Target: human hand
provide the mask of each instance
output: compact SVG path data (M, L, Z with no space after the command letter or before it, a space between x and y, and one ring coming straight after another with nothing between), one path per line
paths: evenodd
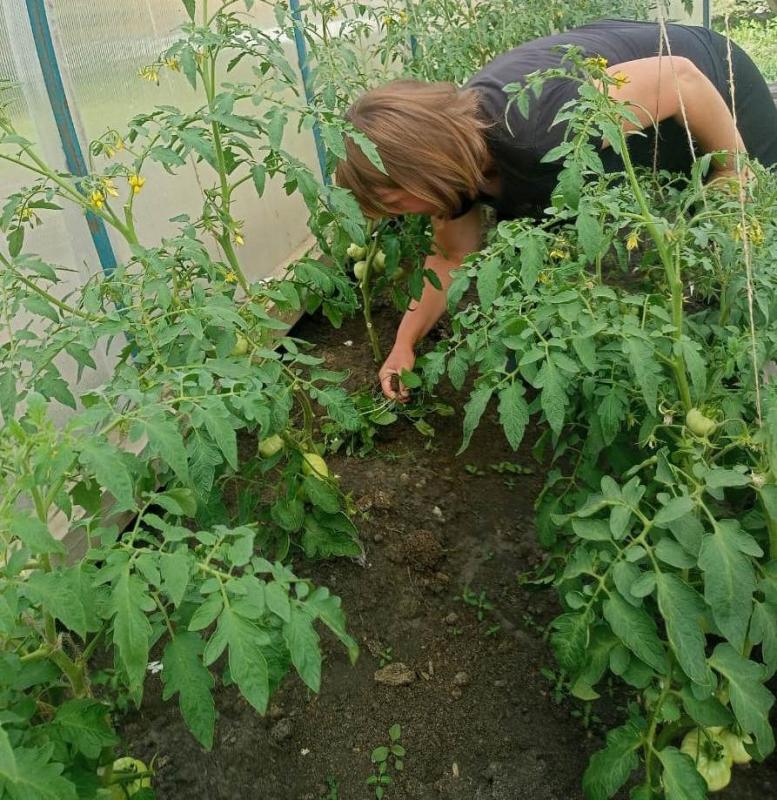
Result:
M410 399L409 390L399 381L399 376L403 370L412 370L415 362L415 354L412 348L396 344L378 372L382 391L387 398L405 403ZM398 391L394 388L395 380Z

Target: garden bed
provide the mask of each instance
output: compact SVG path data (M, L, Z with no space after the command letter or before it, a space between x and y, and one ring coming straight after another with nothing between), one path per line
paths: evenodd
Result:
M388 743L388 729L398 722L406 754L404 770L385 791L389 800L569 800L582 797L581 777L591 753L601 746L603 732L624 716L617 690L593 704L591 721L584 723L585 703L556 694L548 671L557 668L543 635L547 622L559 612L555 592L521 586L517 577L540 564L543 555L535 543L532 504L544 481L540 468L533 474L497 473L493 467L508 461L526 467L533 465L530 435L516 454L507 446L492 409L463 455L456 457L461 431L461 415L433 420L437 433L431 448L412 426L402 421L384 430L379 447L364 459L331 457L330 465L363 513L357 520L367 556L364 566L345 559L301 568L342 598L351 634L360 642L361 656L353 669L341 649L327 643L321 694L311 694L298 679L289 679L273 699L268 716L261 718L232 687L218 690L219 717L213 751L205 753L187 731L175 705L162 702L159 676L149 678L142 708L126 718L121 732L128 751L156 765L155 789L162 800L251 797L263 800L367 800L375 795L366 782L374 769L369 756L375 747ZM307 319L294 332L315 343L328 368L351 369L350 389L374 383L374 369L360 322L354 319L335 331L325 321ZM731 786L718 797L739 800L773 797L777 791L777 760L737 770ZM382 662L407 667L391 667L407 685L389 686L374 680ZM382 311L376 321L385 347L393 330L394 316ZM478 610L475 598L482 590L493 609Z

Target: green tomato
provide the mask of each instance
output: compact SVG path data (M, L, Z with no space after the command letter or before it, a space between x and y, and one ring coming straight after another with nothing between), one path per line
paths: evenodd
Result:
M373 260L373 265L376 271L380 273L384 272L385 266L385 253L380 248L375 254Z
M329 477L329 471L325 460L317 454L312 452L304 452L302 468L304 474L309 476L312 475L321 479Z
M248 341L242 334L238 333L236 339L236 343L233 348L231 354L233 356L241 356L245 355L248 351L249 345Z
M354 274L358 281L361 282L364 280L366 274L367 268L367 261L363 260L355 262L353 269Z
M352 242L347 249L347 255L352 259L357 260L363 259L367 253L367 248L359 245L354 242Z
M727 750L734 764L741 765L751 763L752 757L745 748L744 744L753 744L752 738L749 734L737 735L733 731L726 729L718 735Z
M132 797L142 789L151 787L151 780L150 776L146 776L133 781L113 784L110 786L112 797L118 800L126 800L127 797ZM118 772L123 773L131 772L138 773L146 773L149 771L145 763L138 759L130 757L123 757L114 761L113 766L114 773Z
M270 458L279 452L284 446L284 442L281 436L277 434L274 434L266 439L260 440L258 444L258 454L264 458Z
M720 729L709 728L705 730L697 728L689 732L683 739L680 750L692 759L697 770L704 779L710 792L715 792L723 789L730 783L732 759L731 755L720 737Z
M707 437L716 429L717 425L715 421L706 416L698 408L691 408L686 415L686 424L691 432L700 437Z

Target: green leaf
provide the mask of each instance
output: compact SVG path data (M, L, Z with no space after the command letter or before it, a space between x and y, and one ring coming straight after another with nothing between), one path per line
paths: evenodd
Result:
M251 174L255 189L260 198L263 194L265 189L266 177L266 169L264 164L258 163L251 166Z
M657 393L661 380L661 371L656 365L656 360L652 348L640 339L630 337L624 341L624 350L628 357L647 406L651 413L656 414Z
M146 612L157 607L147 592L146 584L130 571L130 563L126 562L109 596L109 610L113 620L113 640L118 649L119 660L127 674L129 690L136 702L140 700L147 666L152 629L147 617Z
M523 385L517 381L512 383L499 393L499 403L498 407L499 417L507 439L513 450L517 450L523 438L526 426L529 421L529 413L528 406L524 397L525 391Z
M605 239L602 227L599 221L589 214L581 211L578 215L576 222L576 226L579 242L585 255L589 262L593 262L601 252Z
M209 750L212 749L216 714L212 691L215 683L212 675L202 662L203 642L197 634L180 630L166 645L162 659L163 700L168 700L178 692L180 710L186 725L202 746Z
M54 721L58 727L63 739L88 758L95 759L99 757L102 748L114 746L119 741L110 722L110 708L102 703L91 699L72 699L66 701L58 708Z
M465 406L465 415L463 425L463 432L462 443L456 455L458 455L465 451L469 444L471 437L478 425L482 416L486 409L491 398L493 391L493 387L481 387L474 390Z
M709 471L705 478L707 488L713 490L721 488L736 487L749 485L751 480L748 474L731 469L715 468Z
M741 533L735 520L724 520L715 525L715 532L704 536L698 563L705 575L704 590L705 599L712 610L713 616L722 633L738 651L742 651L752 610L752 597L755 587L755 576L751 558L743 553L737 545L737 538Z
M373 763L378 763L385 762L388 757L389 753L389 748L385 746L379 746L373 750L371 755L371 759Z
M578 671L584 662L589 641L591 617L590 612L586 611L582 613L566 613L553 620L550 641L559 664L562 668L573 674Z
M74 784L61 776L64 768L62 764L50 761L52 746L35 749L22 747L12 748L7 733L0 727L0 784L10 796L11 800L78 800Z
M627 602L617 593L613 592L603 606L603 614L615 634L637 657L660 673L665 674L667 670L666 654L662 643L659 638L655 622L644 609L635 607Z
M17 398L16 377L10 368L0 373L0 412L7 426L14 417L15 413Z
M24 595L37 604L85 641L88 631L98 631L101 624L96 612L97 595L95 590L93 570L89 572L85 564L77 564L70 568L60 569L47 573L38 571L31 573L23 588Z
M656 573L658 605L665 622L669 642L682 669L690 679L701 686L712 689L713 682L706 659L705 650L706 641L700 625L704 612L704 603L699 595L676 575L664 572Z
M221 618L228 617L225 628L229 649L229 664L230 674L245 698L259 713L265 714L270 694L268 664L262 648L269 643L269 637L253 623L226 609Z
M637 751L641 746L644 723L632 720L622 726L611 730L606 735L606 747L592 756L583 777L583 790L586 800L606 800L614 795L626 782L639 763Z
M499 280L502 274L503 268L501 262L498 258L492 257L484 260L478 267L476 284L479 299L482 307L485 312L489 311L499 292Z
M754 734L760 755L765 758L774 748L774 736L769 720L769 713L775 699L769 690L763 685L764 671L760 665L743 657L729 643L719 643L710 658L710 665L729 681L730 702L738 723L745 732Z
M753 644L761 644L762 658L770 677L777 672L777 605L768 602L764 603L757 601L754 606L749 637Z
M664 528L670 523L691 512L695 507L693 500L689 497L684 495L669 500L656 514L653 521L656 526Z
M564 386L559 372L552 361L548 360L543 363L537 378L537 385L542 387L540 399L540 405L553 432L560 435L564 423L567 398Z
M340 501L337 492L326 482L312 476L307 476L304 480L303 485L307 496L312 504L328 513L336 513L340 507Z
M173 553L159 553L158 565L162 579L162 590L170 599L176 608L181 604L188 584L191 559L185 554L181 552Z
M208 405L204 415L204 424L213 441L223 454L227 462L233 469L237 469L238 465L236 432L232 426L230 414L220 402L216 401Z
M283 626L283 636L289 650L292 663L304 682L311 690L318 692L320 688L321 672L321 654L318 635L313 627L311 617L295 603L291 607L290 619Z
M190 19L194 22L195 16L195 0L182 0L182 2Z
M8 526L11 535L17 537L33 554L62 554L66 552L64 545L53 537L49 531L48 526L38 519L21 513L15 513L10 515Z
M207 598L196 610L189 621L188 630L193 631L201 630L207 627L218 617L221 612L223 607L223 603L221 595L216 592L207 597Z
M148 438L150 451L168 464L182 483L189 484L189 478L188 461L182 433L173 418L160 413L151 418L138 420L138 428L141 428Z
M84 437L79 444L81 463L96 476L97 480L113 495L117 502L117 510L126 510L134 507L134 496L132 479L122 457L121 451L114 447L104 440Z
M313 611L318 617L335 635L347 649L351 662L355 663L358 653L358 646L352 637L347 634L345 616L342 610L340 598L332 595L326 587L317 587L305 600L306 609Z
M690 686L684 686L681 691L683 706L688 714L699 726L708 727L719 726L728 728L734 721L733 714L713 696L699 700L693 696Z
M666 747L657 753L659 759L664 769L661 780L665 791L666 800L705 800L707 796L707 786L704 779L697 770L691 757L681 752L676 747Z
M524 290L528 291L532 289L536 283L540 271L543 265L545 254L544 246L540 242L537 237L529 234L522 243L520 254L520 279Z
M287 587L283 584L277 581L270 581L265 588L265 599L268 609L277 616L287 623L291 622L291 607L289 599Z

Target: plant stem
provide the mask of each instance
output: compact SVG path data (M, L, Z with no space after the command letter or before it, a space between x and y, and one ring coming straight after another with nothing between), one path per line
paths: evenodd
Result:
M372 292L371 281L374 257L377 251L380 237L371 237L374 230L374 220L369 221L367 231L367 236L370 241L368 253L366 259L366 267L364 275L360 282L360 286L363 302L363 312L367 333L372 349L374 361L379 364L382 360L382 352L379 338L373 324L372 311Z

